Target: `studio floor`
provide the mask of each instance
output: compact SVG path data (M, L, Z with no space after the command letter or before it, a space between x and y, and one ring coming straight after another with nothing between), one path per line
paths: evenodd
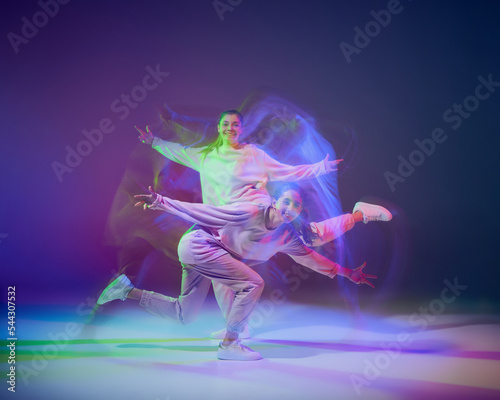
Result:
M390 312L367 314L355 319L344 310L316 305L297 304L290 302L266 308L264 302L252 320L253 338L246 344L261 353L264 359L250 362L218 360L216 356L217 341L208 339L210 332L223 326L223 320L215 304L209 302L193 325L184 326L152 316L133 303L116 301L91 314L83 304L76 306L42 306L21 308L16 323L18 338L15 349L16 365L15 394L9 391L5 378L9 365L3 362L1 399L124 399L159 400L204 399L367 399L500 399L500 318L492 314L455 313L424 316L420 314Z

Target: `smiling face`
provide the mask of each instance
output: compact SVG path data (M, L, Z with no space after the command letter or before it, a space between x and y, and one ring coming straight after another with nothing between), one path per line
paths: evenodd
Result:
M242 132L242 122L237 114L225 114L221 119L218 125L218 130L219 134L223 141L223 144L228 146L235 147L239 145L239 138Z
M282 193L276 203L276 209L282 216L285 223L289 223L298 217L301 212L303 208L303 202L301 197L298 191L291 189Z

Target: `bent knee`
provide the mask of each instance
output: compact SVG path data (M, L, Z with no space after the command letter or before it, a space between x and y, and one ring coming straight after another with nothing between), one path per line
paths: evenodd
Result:
M179 314L179 320L182 325L186 325L190 324L195 321L198 315L198 312L196 311L191 310L187 309L188 310L181 309L181 310Z
M185 234L180 240L177 248L179 260L184 264L193 264L195 263L192 251L192 243L193 235L196 233L192 231Z
M258 276L254 278L249 282L249 287L254 288L252 289L257 290L261 291L264 289L265 283L262 277Z

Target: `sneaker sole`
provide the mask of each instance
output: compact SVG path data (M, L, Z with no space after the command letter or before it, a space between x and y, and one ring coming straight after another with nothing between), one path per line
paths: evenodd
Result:
M103 291L99 297L97 301L97 304L100 305L106 304L108 302L115 300L119 300L119 298L111 300L104 301L103 299L109 291L111 289L115 286L120 282L122 281L121 276L119 276L119 277L112 281Z
M257 358L236 358L222 357L218 355L218 359L220 360L227 361L255 361L263 359L262 355Z

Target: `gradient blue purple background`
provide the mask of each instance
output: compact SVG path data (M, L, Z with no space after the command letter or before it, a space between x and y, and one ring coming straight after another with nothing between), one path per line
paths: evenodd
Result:
M405 296L438 296L445 279L457 279L468 288L462 298L473 301L477 310L487 310L497 302L498 255L494 244L498 238L498 169L500 87L453 131L442 119L443 112L474 93L480 75L500 81L500 60L498 56L500 3L493 1L400 1L404 11L392 17L391 23L348 63L338 45L342 42L353 43L354 29L373 19L369 12L387 8L387 1L357 2L244 0L221 20L210 1L70 1L15 54L6 34L21 31L23 17L31 18L41 8L35 1L9 2L2 5L1 86L2 141L0 147L1 194L0 199L0 257L3 287L17 285L17 302L64 302L66 297L82 298L104 286L116 265L115 250L103 245L104 227L114 196L133 150L139 145L134 125L144 126L157 120L156 109L166 102L175 110L187 114L196 111L215 118L222 109L238 107L252 90L264 87L279 91L314 115L323 133L334 145L340 139L329 135L328 127L341 122L355 127L358 137L357 162L339 178L340 197L347 212L362 195L381 199L401 210L402 225L410 246L397 249L403 252L402 274L390 288L390 297L396 301ZM413 140L429 138L433 129L442 127L449 136L421 166L391 193L383 172L397 170L400 155L406 158L416 148ZM67 146L75 147L83 138L82 130L97 128L102 118L110 118L117 127L60 183L50 165L55 161L64 162ZM142 82L146 66L156 67L171 74L122 120L109 108L113 101Z

